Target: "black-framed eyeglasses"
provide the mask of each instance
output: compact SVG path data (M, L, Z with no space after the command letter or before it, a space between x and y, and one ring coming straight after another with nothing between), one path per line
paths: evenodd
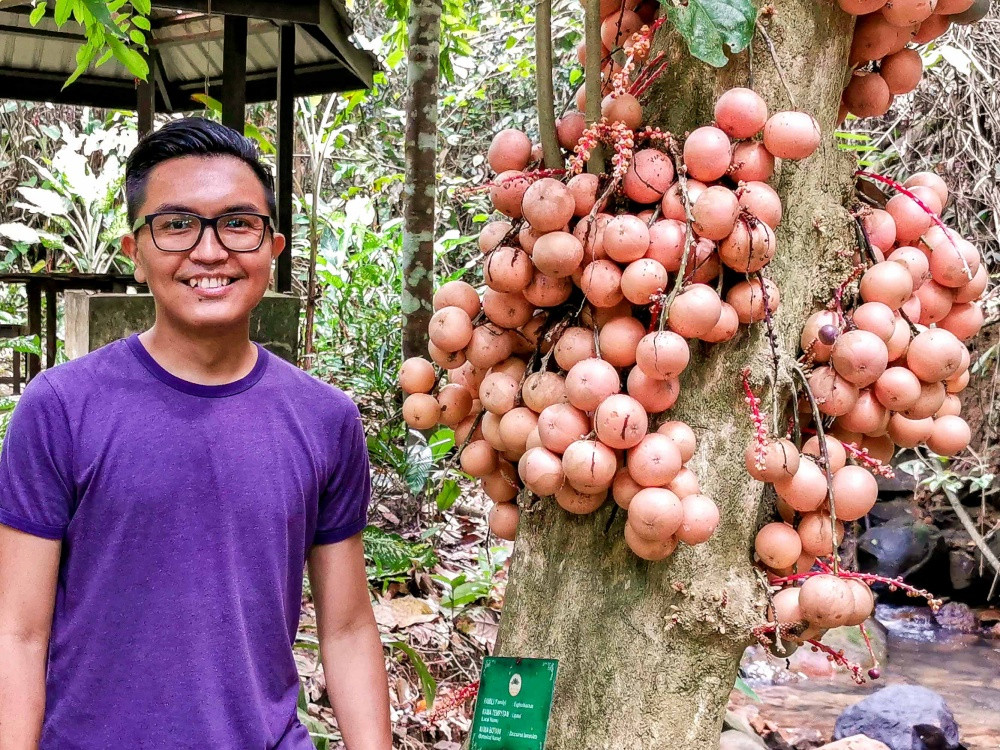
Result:
M271 219L269 215L246 212L225 213L215 217L207 217L192 213L180 212L158 212L139 217L131 229L135 233L144 226L148 226L154 245L163 252L187 252L199 244L207 225L211 227L221 245L229 251L238 252L253 252L261 247L267 230L271 225Z

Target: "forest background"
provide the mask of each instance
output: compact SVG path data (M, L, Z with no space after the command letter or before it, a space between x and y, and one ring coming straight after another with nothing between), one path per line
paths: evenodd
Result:
M377 55L382 66L371 91L301 99L296 103L295 232L292 243L294 293L303 298L302 367L352 394L363 410L373 468L372 524L365 534L370 580L390 673L394 724L400 748L457 749L468 727L471 702L481 660L494 646L510 545L488 537L483 502L454 467L452 430L408 435L401 417L397 374L401 359L402 233L408 3L404 0L357 0L350 5L357 41ZM129 263L118 251L117 239L125 230L122 200L122 163L138 137L132 113L0 100L0 270L131 271ZM490 212L485 195L469 190L489 179L484 155L494 132L511 126L535 133L534 4L495 0L471 4L448 0L443 5L439 93L435 283L473 275L481 256L474 238ZM933 169L945 176L957 198L952 210L959 230L976 242L995 273L1000 254L997 242L1000 198L995 161L1000 63L996 17L970 29L957 29L922 50L928 75L917 93L900 99L886 118L847 123L837 137L840 148L857 153L863 165L889 175ZM304 687L300 710L320 748L339 745L318 662L307 587L297 651ZM575 54L584 29L578 0L554 0L552 21L558 114L583 76ZM997 328L990 325L980 337L971 390L981 445L995 439ZM994 453L941 465L923 478L927 503L943 485L964 494L982 493L984 504L998 467ZM272 161L276 117L272 103L247 107L248 130ZM26 305L21 286L0 287L0 323L23 323ZM12 352L38 352L41 342L27 337L0 341L0 369L9 370ZM0 396L0 435L16 399ZM218 106L209 100L204 116L218 117ZM309 296L309 275L315 274L316 291Z

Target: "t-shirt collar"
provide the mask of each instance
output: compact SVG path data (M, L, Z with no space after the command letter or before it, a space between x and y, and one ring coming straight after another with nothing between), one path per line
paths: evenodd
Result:
M142 364L153 376L171 388L193 396L208 398L217 398L235 395L247 390L259 381L265 372L269 355L260 344L254 343L257 350L257 359L252 369L246 376L229 383L214 385L194 383L175 376L162 367L147 351L140 340L138 334L133 334L126 339L127 345Z

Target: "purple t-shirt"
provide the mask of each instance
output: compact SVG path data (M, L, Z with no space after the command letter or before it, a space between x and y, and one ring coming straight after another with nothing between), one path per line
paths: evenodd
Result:
M313 378L258 346L258 359L250 375L227 385L205 386L178 379L159 366L134 336L42 373L29 384L14 411L0 456L0 522L31 534L63 541L48 666L42 750L93 750L109 748L169 748L173 750L309 750L313 743L295 715L299 683L292 648L299 620L304 562L311 545L337 542L359 533L366 524L370 487L367 452L358 409L344 393Z

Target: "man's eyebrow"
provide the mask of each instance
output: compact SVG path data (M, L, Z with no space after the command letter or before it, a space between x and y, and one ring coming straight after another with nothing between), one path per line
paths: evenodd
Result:
M186 204L172 203L166 203L156 206L151 213L173 212L184 213L199 214L199 212ZM266 211L262 211L260 207L251 203L238 203L227 205L219 214L239 212L250 213L266 213Z

